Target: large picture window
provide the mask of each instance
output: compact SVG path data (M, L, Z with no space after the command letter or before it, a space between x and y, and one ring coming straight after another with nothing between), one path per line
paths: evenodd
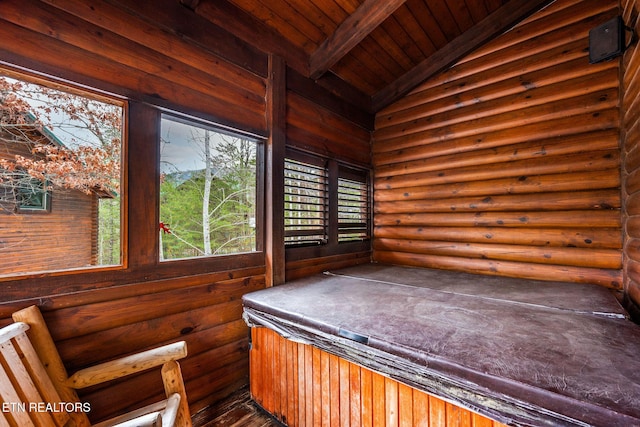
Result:
M256 213L258 141L239 134L221 130L212 125L164 115L161 124L160 237L160 260L172 260L208 256L244 253L257 250Z
M3 227L0 228L0 251L3 261L0 267L0 276L122 264L121 235L121 191L122 137L124 106L122 102L85 91L17 73L7 69L0 69L0 215Z

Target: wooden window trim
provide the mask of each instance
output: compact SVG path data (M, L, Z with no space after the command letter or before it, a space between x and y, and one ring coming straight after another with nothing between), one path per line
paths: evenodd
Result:
M171 110L180 114L185 110L188 116L208 121L210 117L206 114L196 114L168 101L158 105L140 101L139 94L127 93L127 97L115 95L114 87L108 92L102 92L96 81L88 79L79 91L121 103L125 117L123 129L122 166L122 213L121 222L122 242L121 247L123 259L122 265L112 266L101 266L64 270L57 270L0 277L0 285L3 289L3 300L1 306L11 307L11 301L39 299L86 291L112 288L115 293L122 284L136 284L135 289L128 293L141 295L157 286L154 282L180 277L200 275L231 278L238 276L264 274L265 263L264 246L265 212L265 153L264 135L252 130L238 132L261 140L258 145L257 192L256 202L258 206L256 222L258 229L255 252L194 259L179 260L160 264L158 260L158 209L152 207L158 204L159 142L160 114ZM69 74L64 70L50 69L46 76L22 69L14 74L30 76L31 80L57 85L60 76ZM99 292L84 296L87 302L99 302L103 298ZM220 121L220 127L237 130L232 124ZM63 84L65 88L72 87L69 78ZM79 81L84 81L84 77L71 73ZM172 110L167 109L167 105L172 105ZM141 164L152 166L141 168ZM8 70L6 63L2 70Z
M245 131L228 127L220 123L216 123L196 118L186 116L175 111L161 110L157 119L159 123L158 127L161 128L162 120L167 120L203 129L219 134L226 135L233 138L240 138L255 143L255 160L256 164L255 171L255 198L254 202L255 208L255 248L251 251L226 254L215 254L196 256L187 258L167 259L160 259L159 255L160 251L160 241L158 240L156 246L158 249L158 259L161 264L179 262L192 259L203 260L217 257L238 256L248 253L262 252L264 249L264 197L262 194L264 190L265 150L266 139ZM157 188L158 201L156 214L158 219L155 224L160 224L160 196L160 183L158 183ZM157 163L159 168L161 155L158 147L158 159ZM158 145L160 145L160 135L157 136ZM160 176L161 172L158 168L157 176Z
M327 241L320 245L285 245L286 256L288 261L293 261L310 258L351 253L356 252L370 250L371 244L372 200L369 170L358 166L354 166L334 159L330 159L300 150L289 148L286 151L286 158L319 165L324 164L327 172L328 183L327 216L328 220L327 227ZM340 201L338 197L339 187L338 182L340 178L355 180L365 180L367 187L367 208L366 237L359 239L339 240L339 234L340 229L339 206Z

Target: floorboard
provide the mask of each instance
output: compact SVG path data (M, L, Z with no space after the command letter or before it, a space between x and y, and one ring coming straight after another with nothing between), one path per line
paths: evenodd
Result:
M251 398L248 389L242 389L223 401L217 404L196 413L192 418L193 426L196 427L286 427L257 405Z

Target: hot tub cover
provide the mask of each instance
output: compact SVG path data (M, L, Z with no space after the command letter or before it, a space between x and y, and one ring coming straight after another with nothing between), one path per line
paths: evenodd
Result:
M502 278L436 270L371 264L318 275L249 294L243 297L244 315L249 325L270 327L287 338L307 343L507 424L547 426L569 425L592 426L640 426L640 327L628 320L614 296L607 289L590 285Z

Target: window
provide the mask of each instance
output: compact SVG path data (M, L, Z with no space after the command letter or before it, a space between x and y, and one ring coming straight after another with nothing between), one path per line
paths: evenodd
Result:
M370 236L370 195L368 170L346 165L336 160L323 158L289 149L285 161L285 180L284 187L285 209L284 217L285 235L285 245L289 247L316 245L330 245L367 240Z
M344 242L369 239L369 220L370 216L369 207L369 188L366 171L340 166L339 170L338 185L338 242Z
M45 181L32 177L27 171L21 170L10 171L6 169L0 169L0 212L5 213L17 213L21 214L32 213L51 213L51 196L50 185Z
M0 69L0 213L3 226L0 232L0 249L4 260L0 268L0 275L23 274L122 264L121 207L120 198L122 138L124 103L86 91L5 69ZM26 215L30 213L40 213L45 215Z
M32 212L51 212L51 194L48 189L48 184L44 181L38 179L32 178L25 172L22 179L23 184L15 187L17 209L19 213Z
M326 169L322 160L307 156L306 161L299 161L291 159L285 159L285 187L284 191L285 203L285 244L292 245L322 244L327 242L327 216L328 198Z
M258 141L249 137L224 130L208 124L184 119L164 114L161 122L160 235L160 259L165 261L197 257L243 253L257 250L256 224L257 220L256 196L258 179L257 174Z

